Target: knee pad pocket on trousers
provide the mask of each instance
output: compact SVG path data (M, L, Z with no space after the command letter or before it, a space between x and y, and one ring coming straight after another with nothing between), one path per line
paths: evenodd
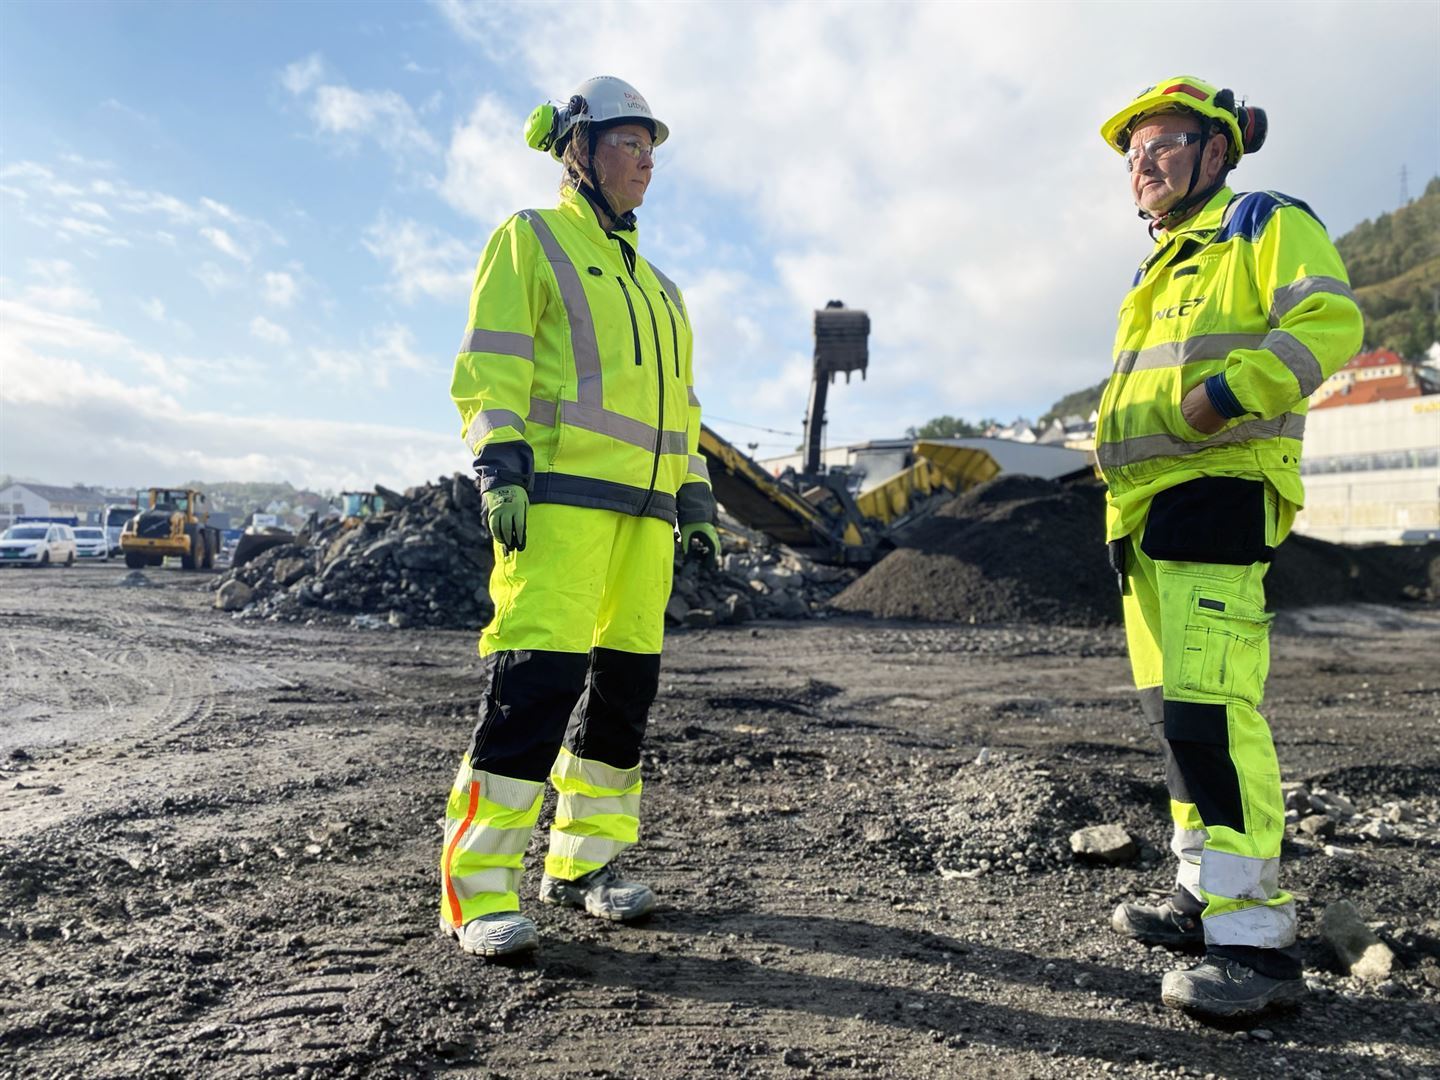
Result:
M1255 708L1260 703L1268 667L1267 644L1270 616L1235 593L1208 585L1197 585L1190 589L1175 689L1206 695L1242 701Z
M600 761L617 768L630 768L637 764L648 720L648 712L657 694L661 659L659 654L641 654L597 647L591 651L589 674L584 696L565 733L565 745L578 757Z
M473 734L469 754L472 767L532 782L545 780L559 748L572 710L583 690L588 663L588 655L537 650L505 650L486 657L491 679L481 705L481 715Z
M1230 754L1229 724L1226 705L1166 700L1164 706L1164 733L1176 768L1183 780L1183 786L1207 827L1226 827L1241 833L1245 831L1244 808L1239 775Z

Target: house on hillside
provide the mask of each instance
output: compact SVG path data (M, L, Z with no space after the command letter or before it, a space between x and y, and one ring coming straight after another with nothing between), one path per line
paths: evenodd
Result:
M1359 355L1324 382L1311 398L1311 410L1406 399L1436 392L1429 384L1428 372L1422 372L1420 364L1406 360L1392 351L1383 349Z
M13 483L0 490L0 528L6 528L20 516L43 517L73 517L81 524L101 524L105 507L118 500L97 490L31 483Z

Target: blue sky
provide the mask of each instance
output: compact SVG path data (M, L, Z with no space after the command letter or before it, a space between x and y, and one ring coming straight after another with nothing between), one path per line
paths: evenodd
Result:
M871 375L831 393L830 442L890 436L933 415L1027 416L1106 375L1115 309L1148 239L1129 206L1122 166L1095 135L1100 120L1144 85L1183 70L1231 87L1271 111L1271 143L1235 174L1236 187L1284 190L1310 201L1336 234L1397 204L1403 165L1413 195L1440 169L1440 5L1429 3L1210 4L1194 26L1177 26L1171 4L835 4L95 3L0 4L0 471L52 482L130 484L260 478L326 488L412 483L469 466L446 389L475 259L491 229L512 210L554 202L556 166L523 145L519 124L534 105L601 71L632 80L673 130L641 217L642 249L683 288L697 325L698 392L716 429L767 454L790 448L798 431L808 391L811 310L835 296L872 314Z

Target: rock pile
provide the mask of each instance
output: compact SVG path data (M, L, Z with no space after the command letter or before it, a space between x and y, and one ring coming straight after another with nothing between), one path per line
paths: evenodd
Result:
M400 493L376 488L385 500L386 511L348 525L338 519L305 528L292 543L275 546L218 579L216 605L248 617L287 621L306 620L325 615L380 616L392 626L475 627L488 620L491 610L486 587L493 562L490 545L481 525L481 502L468 478L458 475Z
M337 520L306 527L289 543L276 546L215 579L216 607L246 617L298 622L342 616L359 626L478 628L493 614L487 588L494 555L483 525L481 501L469 478L459 474L399 493L380 488L386 511L348 526ZM675 581L666 615L671 624L697 627L739 623L758 618L804 618L823 613L828 599L854 579L856 572L816 564L786 548L732 525L726 532L732 547L717 570L702 569L696 562L677 563Z
M667 622L695 627L739 624L755 618L801 619L828 614L829 600L852 583L859 574L854 570L819 564L732 521L721 520L726 536L732 539L732 548L722 556L718 570L706 570L694 561L677 563L672 592L666 611Z
M1396 841L1402 843L1433 843L1440 839L1440 800L1425 798L1367 803L1361 810L1353 800L1337 791L1303 783L1283 784L1287 825L1294 827L1295 839L1321 844L1330 839L1339 839L1347 845L1362 845ZM1324 844L1328 854L1334 851L1349 852L1350 848Z

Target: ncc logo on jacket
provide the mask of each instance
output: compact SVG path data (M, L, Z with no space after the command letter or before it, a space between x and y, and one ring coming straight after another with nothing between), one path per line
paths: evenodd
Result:
M1154 321L1188 316L1205 302L1206 296L1202 295L1185 300L1180 303L1156 311L1153 316Z

